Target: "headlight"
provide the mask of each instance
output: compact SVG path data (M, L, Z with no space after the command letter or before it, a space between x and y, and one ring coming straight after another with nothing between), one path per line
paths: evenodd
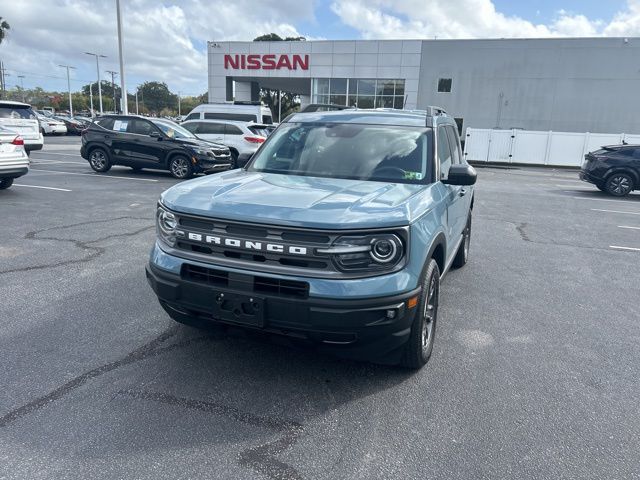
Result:
M200 155L204 156L208 156L210 152L207 150L199 148L192 147L192 151L197 154Z
M391 270L402 260L405 248L403 242L397 235L389 233L357 236L341 236L328 249L317 249L318 254L330 254L338 269L344 271L370 271Z
M176 242L176 228L178 225L175 215L164 208L160 205L158 205L156 216L156 229L158 237L165 243L170 246L174 246Z

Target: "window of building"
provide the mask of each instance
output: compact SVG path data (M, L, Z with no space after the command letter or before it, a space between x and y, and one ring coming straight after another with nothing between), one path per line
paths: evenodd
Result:
M312 80L312 103L323 104L327 103L352 106L360 108L391 108L402 109L405 103L404 99L405 79L352 79L337 78L333 79L319 78Z
M452 83L452 79L450 78L440 78L438 81L438 87L437 91L447 93L451 92Z

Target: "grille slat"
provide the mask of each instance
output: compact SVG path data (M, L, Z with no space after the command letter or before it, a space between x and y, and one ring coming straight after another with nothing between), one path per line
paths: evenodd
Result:
M247 293L265 294L284 297L292 297L305 299L308 298L309 286L307 282L280 279L260 276L248 275L245 283L243 280L243 285L250 291ZM222 287L229 287L229 276L228 272L222 270L214 269L188 264L184 264L181 273L181 277L187 280L199 283Z

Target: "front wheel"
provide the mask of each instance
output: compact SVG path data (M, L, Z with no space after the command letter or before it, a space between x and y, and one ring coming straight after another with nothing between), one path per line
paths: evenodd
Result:
M432 353L436 326L439 300L440 276L440 271L437 263L434 259L430 259L423 278L421 297L419 302L408 341L405 347L405 351L401 362L401 366L412 369L418 369L424 366L428 361Z
M12 178L2 178L4 179L0 179L0 190L8 189L13 183L14 179Z
M90 152L89 159L89 163L92 169L97 172L102 173L106 172L111 169L111 164L110 160L106 151L101 148L95 148Z
M170 172L175 178L182 179L186 179L191 177L193 173L193 170L188 158L180 155L173 157L169 163L169 168Z
M634 187L633 182L633 178L629 174L623 173L615 173L609 176L605 184L605 188L608 193L615 196L626 196L632 191Z
M470 211L468 218L465 228L463 232L463 238L461 242L455 257L452 264L454 268L459 268L463 266L467 263L469 254L469 250L471 235L471 229L472 217Z

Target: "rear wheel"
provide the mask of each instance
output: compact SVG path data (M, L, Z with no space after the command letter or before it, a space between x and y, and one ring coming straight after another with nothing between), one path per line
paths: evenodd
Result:
M617 196L626 196L632 191L634 187L633 178L629 174L623 173L614 173L608 177L605 183L605 188L606 192L612 195Z
M409 339L405 347L405 351L401 362L401 366L412 369L418 369L425 365L429 359L432 352L437 319L439 298L440 276L440 271L437 263L434 259L430 259L426 270L423 279L421 296L418 308L411 330Z
M471 234L471 227L472 219L471 212L469 212L467 223L463 232L463 238L457 252L452 264L455 268L459 268L463 266L467 263L468 259L470 242Z
M182 179L186 179L191 177L193 173L193 170L188 158L181 155L177 155L172 158L169 163L169 168L170 172L175 178Z
M111 167L111 163L108 155L106 151L101 148L94 148L89 155L89 163L92 169L97 172L102 173L107 172Z
M9 188L13 183L14 179L12 178L2 178L4 179L0 179L0 190L3 190Z

